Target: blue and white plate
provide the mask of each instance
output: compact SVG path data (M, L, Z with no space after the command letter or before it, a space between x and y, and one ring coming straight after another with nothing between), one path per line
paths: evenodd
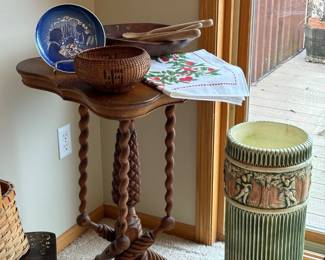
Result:
M48 65L60 71L69 73L74 72L74 57L79 53L85 50L93 48L105 46L106 38L103 26L97 17L90 11L80 6L68 4L63 4L50 9L40 18L36 28L36 42L40 55Z

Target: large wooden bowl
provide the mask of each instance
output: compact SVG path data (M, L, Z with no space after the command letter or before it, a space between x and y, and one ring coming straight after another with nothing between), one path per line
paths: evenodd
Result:
M154 29L163 27L168 26L163 24L147 23L130 23L126 24L122 24L106 25L104 26L106 34L107 40L107 45L128 45L140 47L146 50L152 57L161 56L165 55L179 52L185 47L189 45L194 39L190 39L177 41L168 42L170 41L162 42L151 42L139 41L124 39L122 36L123 33L128 32L146 32Z

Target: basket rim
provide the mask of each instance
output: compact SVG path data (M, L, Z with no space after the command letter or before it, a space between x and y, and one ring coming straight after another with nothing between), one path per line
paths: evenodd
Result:
M150 57L146 50L140 47L127 45L111 45L113 46L98 47L87 50L80 53L76 56L76 59L78 59L96 62L97 61L103 62L122 61L126 61L141 57L142 56L146 54ZM98 57L94 58L87 56L86 55L86 54L99 51L99 50L110 49L118 49L116 48L131 49L141 50L141 53L130 57L117 59L104 57Z

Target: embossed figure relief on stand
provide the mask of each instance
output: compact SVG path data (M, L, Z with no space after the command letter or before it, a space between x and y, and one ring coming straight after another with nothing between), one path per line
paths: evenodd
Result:
M309 191L311 174L311 165L308 166L299 170L286 173L264 173L245 170L231 163L230 161L226 160L225 163L225 191L232 199L244 205L266 209L272 209L289 208L303 202L307 199Z

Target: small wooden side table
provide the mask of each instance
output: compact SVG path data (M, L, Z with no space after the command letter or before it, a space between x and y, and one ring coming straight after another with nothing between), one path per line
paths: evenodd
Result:
M79 127L81 132L79 137L80 147L79 153L80 161L79 165L80 177L79 181L80 189L79 196L80 200L79 215L76 222L81 226L92 228L102 237L111 242L108 247L95 258L101 260L114 258L119 260L126 259L156 260L165 258L149 249L159 233L173 228L175 221L171 214L173 203L173 178L174 154L175 124L176 120L175 111L175 104L184 102L184 100L170 98L150 86L140 83L131 92L121 95L104 95L97 92L87 84L81 81L73 74L56 73L39 58L32 58L20 62L17 66L17 71L21 74L23 83L29 87L52 92L57 94L65 100L73 101L80 104L79 109L80 118ZM166 162L166 180L165 184L166 190L165 198L166 204L165 210L166 216L162 218L160 225L156 229L146 232L142 231L141 222L136 213L135 207L140 199L140 178L136 132L134 122L136 118L141 117L162 106L166 106L165 112L167 120L165 127L167 136L165 140L166 148L165 156ZM86 205L87 157L88 145L87 140L89 132L88 127L89 117L88 108L101 117L119 121L119 126L116 137L113 171L113 187L112 196L119 209L119 215L114 228L101 224L94 223L85 211Z

